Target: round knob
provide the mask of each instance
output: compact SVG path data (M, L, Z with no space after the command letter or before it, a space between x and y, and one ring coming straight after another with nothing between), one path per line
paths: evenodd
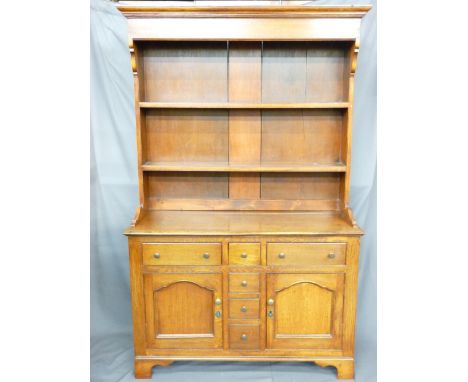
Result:
M245 257L246 259L248 255L246 254L248 253L241 253L240 257L245 259Z
M333 259L336 257L336 254L332 252L328 254L328 258Z
M280 259L284 259L286 255L284 255L286 254L282 252L278 254L278 256Z
M243 313L247 312L247 307L246 306L242 306L240 310L242 311L240 312L245 312Z
M220 298L216 298L215 300L215 304L217 305L221 305L221 299Z
M246 334L242 334L240 337L240 338L242 341L246 341L247 339L247 335Z
M203 256L206 260L207 259L210 257L209 253L204 253Z
M160 253L154 253L153 257L157 259L161 258L160 257Z
M245 280L241 282L241 286L244 287L248 286L247 285L247 280L246 282Z
M274 303L274 301L271 297L268 301L268 305L273 305Z

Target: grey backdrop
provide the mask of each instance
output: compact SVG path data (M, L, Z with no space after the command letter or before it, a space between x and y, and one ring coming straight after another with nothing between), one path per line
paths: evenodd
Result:
M133 100L133 80L131 71L125 18L107 0L91 0L91 265L91 380L97 382L134 381L133 368L132 331L127 243L122 233L132 218L138 202L136 145ZM357 220L366 233L362 241L359 281L356 344L356 381L372 382L376 380L376 11L374 1L314 1L313 4L373 4L374 8L363 20L355 90L354 119L351 189L351 204ZM221 363L179 362L165 368L155 368L153 378L161 382L176 381L210 381L299 382L336 382L334 368L321 368L310 363Z

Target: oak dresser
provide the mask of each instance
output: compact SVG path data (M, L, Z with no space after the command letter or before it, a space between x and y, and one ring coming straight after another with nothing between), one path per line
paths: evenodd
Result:
M159 7L151 4L142 6L117 5L128 19L129 43L134 81L140 206L131 225L125 232L129 242L131 294L134 330L135 374L136 378L151 378L153 366L165 366L179 360L236 361L301 361L336 367L339 380L354 377L354 344L359 248L362 231L356 224L349 206L354 78L359 47L360 22L370 6L289 6Z

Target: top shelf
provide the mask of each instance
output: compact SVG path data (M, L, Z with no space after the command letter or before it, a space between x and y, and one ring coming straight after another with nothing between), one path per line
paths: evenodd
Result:
M173 102L140 102L139 104L140 108L147 109L165 109L169 108L178 109L345 109L350 106L350 102L331 102L309 103L234 103L230 102L224 103L211 103Z

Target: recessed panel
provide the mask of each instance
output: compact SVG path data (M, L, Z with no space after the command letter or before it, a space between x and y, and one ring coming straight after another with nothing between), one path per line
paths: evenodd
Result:
M278 336L285 335L323 335L332 333L332 310L334 302L333 299L334 295L333 291L312 283L305 282L292 285L278 293L276 297L276 332Z
M343 291L344 273L285 273L267 274L267 294L269 299L268 308L271 319L267 321L267 348L274 349L341 349L343 339L341 335L343 324Z
M154 302L155 312L154 316L157 320L157 325L155 329L156 338L162 336L176 336L192 334L210 334L214 333L213 317L211 313L213 309L213 292L205 288L199 286L191 282L178 282L154 292Z

